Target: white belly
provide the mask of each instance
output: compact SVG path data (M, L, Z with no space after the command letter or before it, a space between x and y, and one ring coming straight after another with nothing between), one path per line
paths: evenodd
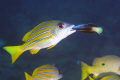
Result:
M40 43L37 45L31 48L33 50L41 49L51 47L49 46L55 45L63 39L53 38L51 39L49 39L41 43Z

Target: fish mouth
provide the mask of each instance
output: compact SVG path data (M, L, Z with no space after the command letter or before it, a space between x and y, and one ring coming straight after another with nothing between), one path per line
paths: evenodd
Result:
M74 29L75 25L72 26L70 31L76 31L76 29Z
M75 29L71 29L70 31L77 31Z

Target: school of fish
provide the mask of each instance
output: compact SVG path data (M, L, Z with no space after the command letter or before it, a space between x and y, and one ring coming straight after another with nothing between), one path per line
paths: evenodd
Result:
M47 50L52 48L60 42L61 40L74 33L77 31L78 31L86 33L96 33L101 34L103 32L103 28L102 27L98 27L94 24L80 24L75 26L74 24L73 24L58 20L52 20L50 21L46 21L39 24L30 31L24 35L23 39L22 40L24 43L22 45L14 46L7 46L3 47L3 49L10 53L12 61L12 65L15 62L22 53L28 50L30 50L31 55L32 54L34 54L38 53L38 51L42 49L47 48ZM115 63L111 65L108 58L103 64L102 59L104 62L104 57L95 59L93 66L88 66L86 63L82 62L81 61L82 66L81 71L82 69L82 79L80 80L85 80L89 75L90 74L94 74L95 79L96 78L100 77L101 73L107 72L105 73L112 72L118 74L120 74L120 68L119 66L120 62L117 60L120 60L119 57L114 56L111 57L114 57L116 58L112 61ZM61 71L56 68L56 67L49 64L45 64L47 65L44 65L35 69L32 75L33 76L31 76L25 72L24 72L26 79L27 80L57 80L61 78L62 78L62 76ZM109 57L112 58L110 57L112 56L106 56L105 59ZM106 68L109 66L113 66L114 67L109 67L109 69ZM92 79L91 77L88 78ZM101 67L105 66L104 67L104 68ZM105 64L108 63L107 65ZM106 65L107 67L105 67ZM116 62L117 61L119 62Z
M92 28L94 28L94 26L93 24L91 28L91 25L87 26L87 27L88 28L83 28L86 27L86 25L81 24L83 25L81 26L82 25L78 25L77 27L74 25L63 21L55 20L51 20L53 21L49 21L43 22L38 25L30 31L27 33L25 35L22 40L22 41L26 43L21 44L23 45L15 46L7 46L3 47L7 52L11 54L12 61L12 65L20 55L25 51L30 50L31 55L32 54L34 54L38 53L39 50L45 48L47 48L47 50L52 48L53 47L59 42L63 39L65 38L76 31L77 30L82 28L82 30L85 30L85 32L89 32L89 33L94 31L94 32L96 31L98 33L102 33L102 28L98 28L95 26L97 28L92 30ZM91 30L87 29L90 28Z

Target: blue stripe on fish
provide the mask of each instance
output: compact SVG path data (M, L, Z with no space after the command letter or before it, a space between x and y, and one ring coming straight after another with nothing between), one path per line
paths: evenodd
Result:
M60 75L58 75L53 75L50 77L56 77Z
M40 69L37 71L46 70L59 70L57 69Z
M39 31L44 29L52 27L57 26L56 23L55 25L49 26L42 28L39 29L35 31L28 36L30 36Z
M62 30L57 30L59 31L56 31L47 36L44 37L35 41L28 45L23 48L24 49L38 42L39 42L39 41L51 36L56 33Z
M36 74L34 75L38 75L49 74L57 74L57 72L47 72L45 73Z
M38 28L44 25L54 22L59 22L57 21L50 21L52 22L48 22L41 25L37 27L34 28Z
M39 34L32 38L26 41L28 42L36 38L41 35L54 30L56 29L51 29L53 30L49 30Z
M106 78L108 79L112 79L113 80L113 78Z
M34 78L36 79L40 79L49 78L47 77L43 77L39 78ZM34 80L34 79L33 78L33 80Z

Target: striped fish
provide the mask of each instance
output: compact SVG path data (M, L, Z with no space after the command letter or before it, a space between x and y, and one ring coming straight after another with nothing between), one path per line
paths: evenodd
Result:
M75 25L65 22L57 20L51 20L53 21L49 21L43 22L38 25L37 26L27 33L25 35L22 40L24 42L26 42L22 45L16 46L7 46L3 47L7 52L11 54L12 61L12 65L20 55L25 51L30 50L31 55L32 54L36 54L40 49L47 48L47 50L52 48L53 47L59 42L63 39L67 37L69 35L75 32L76 30L71 29L75 26Z
M120 77L117 75L108 75L110 76L106 76L98 80L120 80ZM94 79L93 78L89 76L89 79L92 80L96 80Z
M33 76L31 76L25 72L24 72L26 79L27 80L57 80L63 77L62 76L62 75L60 71L55 67L49 64L45 64L47 65L44 65L35 69L32 75Z

